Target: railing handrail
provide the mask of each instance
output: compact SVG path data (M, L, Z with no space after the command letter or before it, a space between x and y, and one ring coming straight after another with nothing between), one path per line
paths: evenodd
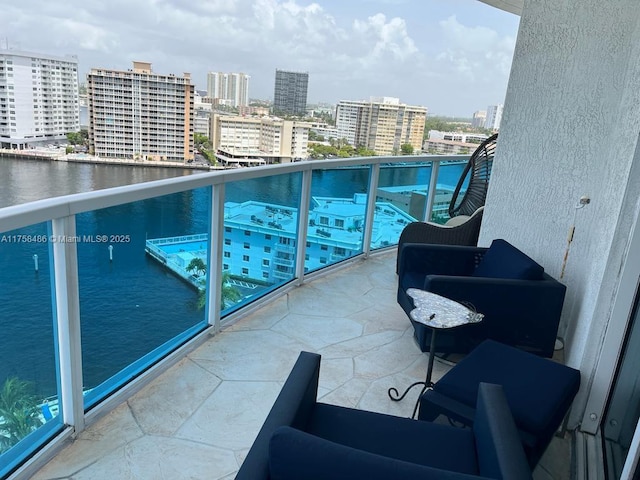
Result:
M0 232L5 232L54 219L156 197L177 193L188 190L232 182L292 173L348 167L369 167L373 165L406 163L411 164L430 162L438 164L444 161L467 161L468 155L413 155L409 156L390 156L354 157L345 159L315 160L202 173L128 185L43 199L23 204L0 208Z

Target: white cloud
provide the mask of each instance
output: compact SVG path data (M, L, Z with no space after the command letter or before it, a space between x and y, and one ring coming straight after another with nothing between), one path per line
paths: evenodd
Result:
M439 22L444 43L447 47L437 55L437 61L450 64L455 72L463 75L470 80L481 80L485 78L489 80L493 77L489 72L496 72L502 76L509 74L515 43L515 37L500 37L495 30L482 26L468 27L459 23L455 16L451 16L445 20Z
M470 85L479 85L484 92L492 82L504 93L515 40L486 27L468 27L451 15L429 29L422 27L426 9L403 0L370 0L357 3L323 0L209 0L64 0L22 0L5 7L0 20L0 38L7 38L12 47L52 54L77 54L82 75L92 67L129 68L132 60L149 61L158 73L190 72L198 88L204 88L207 70L241 71L251 75L251 95L269 99L272 93L275 68L310 72L309 96L311 101L367 98L371 95L396 96L407 102L427 105L435 99L446 98L440 91L450 92L464 84L468 95L476 91ZM384 11L393 8L393 15Z

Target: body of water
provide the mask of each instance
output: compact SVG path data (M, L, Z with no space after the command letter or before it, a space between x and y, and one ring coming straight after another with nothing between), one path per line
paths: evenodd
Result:
M206 233L210 198L209 189L196 190L80 214L76 218L78 237L92 239L78 242L78 253L84 375L85 388L95 387L135 360L192 326L203 321L203 312L197 308L197 291L144 254L145 239ZM16 376L35 383L39 395L50 395L56 392L56 373L54 357L56 333L53 318L48 237L50 233L46 223L0 234L0 384L9 376ZM189 174L200 174L189 170L183 170L0 159L0 206L8 206L44 198ZM225 200L237 202L256 200L297 207L300 194L301 174L289 174L267 179L255 179L227 184ZM368 168L351 168L338 171L314 171L312 190L314 196L352 197L354 193L367 192ZM430 167L382 168L380 186L429 184ZM439 182L454 186L462 170L461 164L442 167ZM108 245L113 245L113 261L109 257ZM27 236L33 241L17 241L20 236ZM38 269L36 273L34 255L38 255Z

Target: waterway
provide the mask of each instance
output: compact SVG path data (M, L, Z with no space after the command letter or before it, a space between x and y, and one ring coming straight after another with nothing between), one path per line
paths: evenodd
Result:
M207 232L209 196L208 188L77 214L78 252L84 386L90 389L106 380L129 364L185 330L203 321L203 312L197 308L197 291L144 254L145 239ZM0 232L0 378L0 384L10 375L33 382L39 395L51 395L56 393L55 331L52 304L49 248L50 232L46 223L10 232ZM189 174L204 174L187 170L62 163L56 162L0 159L0 207L56 196ZM226 190L226 201L258 200L296 207L300 196L301 174L289 174L267 179L257 179L228 184ZM315 172L312 183L312 195L350 197L355 193L367 192L368 168L353 168L344 170ZM380 186L428 184L431 167L382 169ZM462 168L459 164L442 168L439 183L455 185ZM113 245L111 261L108 245Z

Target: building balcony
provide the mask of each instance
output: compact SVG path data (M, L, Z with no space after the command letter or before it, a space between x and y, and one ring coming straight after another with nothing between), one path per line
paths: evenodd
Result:
M0 277L0 299L6 307L2 349L11 360L0 373L36 384L38 428L1 455L0 474L14 478L109 478L134 476L143 470L152 476L233 478L300 349L322 353L321 398L334 403L409 417L417 394L395 404L385 394L390 386L403 386L423 378L427 359L414 342L408 320L396 303L395 246L405 221L430 219L437 185L457 182L467 158L405 156L327 160L203 174L41 201L0 210L3 240L0 246L6 272L24 272L25 259L33 266L27 274ZM335 208L361 209L359 227L320 236L308 228L313 197L340 199ZM246 272L261 272L266 244L272 246L274 264L283 238L293 256L290 267L269 281ZM538 478L568 478L569 440L556 442L548 461L541 464ZM253 231L248 249L244 239L234 247L258 264L255 269L221 256L226 245L222 232L233 227ZM381 197L387 188L396 192L401 185L410 197L415 191L423 203L407 212L409 202L394 203ZM282 213L277 225L257 224L249 218L253 204ZM352 255L320 258L317 243L352 251ZM189 238L166 243L163 255L144 250L150 239ZM192 259L205 260L207 274L190 268ZM191 236L214 232L208 241L193 241ZM240 294L224 300L231 284ZM440 375L449 367L438 362L436 374Z
M415 388L402 402L390 401L386 391L392 386L402 387L423 379L427 366L427 355L420 352L413 339L413 331L404 313L396 302L395 252L387 252L336 270L331 274L305 284L225 327L214 337L207 340L84 431L34 476L33 480L50 480L67 477L99 479L128 478L141 475L145 478L193 478L232 479L258 432L299 352L303 350L317 352L323 356L318 397L329 403L406 417L410 416L418 393ZM557 438L535 471L535 479L568 478L568 440ZM451 367L436 360L435 374L438 378Z

